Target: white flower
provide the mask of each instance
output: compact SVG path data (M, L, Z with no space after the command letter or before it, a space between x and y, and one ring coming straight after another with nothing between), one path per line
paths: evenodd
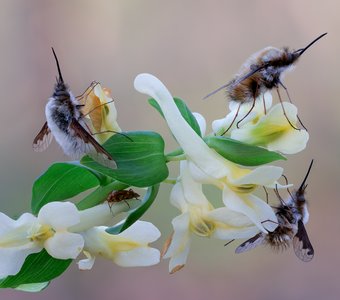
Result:
M84 98L84 103L85 105L81 112L88 117L86 118L90 121L88 123L93 133L98 133L102 132L101 134L97 134L94 136L101 144L103 143L116 132L122 132L117 122L117 111L109 90L105 88L102 88L100 84L96 83L93 88L92 84L90 88L90 93L86 94Z
M192 175L196 181L203 183L210 183L215 185L223 190L223 202L229 208L245 215L263 232L272 231L276 226L277 220L276 216L271 207L251 193L260 185L273 187L282 174L283 168L272 166L262 166L252 170L240 167L233 163L225 159L212 149L207 146L204 141L200 138L183 118L173 100L172 96L163 84L155 77L149 74L141 74L136 77L134 84L137 90L154 98L160 106L170 129L186 155Z
M87 230L92 227L104 224L111 220L113 213L117 214L129 208L124 202L115 204L111 209L106 203L81 211L78 211L75 205L69 202L50 202L41 208L37 217L26 212L15 221L4 214L0 212L0 278L17 274L20 270L27 256L33 253L40 252L44 247L51 257L62 259L75 259L83 249L84 245L84 238L80 233ZM130 206L139 205L138 200L132 200L128 202Z
M267 93L262 94L256 99L255 106L251 110L252 103L245 102L240 105L240 103L235 101L229 101L229 107L230 113L225 117L221 119L216 120L212 122L212 126L213 132L217 135L221 135L224 133L229 136L232 130L237 128L237 124L241 127L248 122L256 120L261 116L271 107L272 103L272 96L270 92L265 92ZM235 116L239 109L238 115L235 120ZM229 128L228 132L226 134L225 131Z
M287 117L285 117L280 103L273 106L267 114L260 117L255 118L251 121L245 124L241 128L231 131L231 138L254 145L266 147L268 150L279 151L285 154L295 154L305 149L309 136L308 132L304 129L298 130L294 129L287 120L288 119L295 127L297 123L297 108L293 104L286 102L283 103Z
M67 202L52 202L45 205L40 211L37 217L27 213L23 214L18 220L14 220L1 213L0 216L0 278L10 275L16 274L20 269L26 258L29 254L40 252L44 248L52 257L63 259L73 258L77 257L83 247L84 242L81 235L73 233L67 231L67 228L79 222L79 213L74 204Z
M78 264L79 268L83 270L91 269L94 263L95 257L100 256L111 260L117 264L124 267L141 266L149 266L159 263L160 257L160 253L157 249L149 247L148 244L156 240L160 237L160 232L154 225L148 222L141 221L137 221L122 233L115 235L108 234L105 230L107 227L102 226L93 228L88 230L82 234L85 240L84 253L87 258L79 261Z
M248 217L241 213L233 211L226 207L223 207L215 209L207 199L202 191L202 185L194 181L188 168L187 161L181 161L181 167L180 176L177 183L173 187L170 198L172 204L181 211L181 215L175 217L172 221L174 232L169 244L166 246L164 258L170 258L169 268L169 272L173 273L179 270L185 265L188 254L189 254L191 235L194 234L205 237L213 237L225 240L239 238L248 238L254 236L259 230Z
M252 145L261 146L273 151L279 151L285 154L293 154L302 151L306 146L309 136L308 132L304 129L298 130L294 129L289 123L287 119L295 126L297 125L297 108L292 104L284 101L283 104L287 117L284 114L281 104L279 103L271 107L272 99L271 94L267 92L256 100L255 106L246 118L242 119L250 110L252 104L246 103L242 104L238 116L227 133L232 138ZM231 112L224 118L219 120L215 120L212 125L214 132L218 135L222 134L229 126L233 120L239 105L239 103L231 102L229 106ZM263 103L263 98L265 100L266 114ZM235 125L241 120L239 128Z

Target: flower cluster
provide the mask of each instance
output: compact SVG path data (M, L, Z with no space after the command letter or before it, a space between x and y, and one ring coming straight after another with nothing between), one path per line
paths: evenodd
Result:
M185 265L190 249L192 236L211 237L225 241L236 239L250 238L260 233L265 235L275 230L279 222L276 214L266 200L254 193L260 186L271 189L286 187L277 183L283 173L283 168L265 164L285 157L280 154L292 154L303 150L306 146L309 136L306 130L296 130L290 125L298 123L297 109L293 104L284 102L285 117L280 104L272 105L271 93L262 94L249 114L249 104L240 106L230 103L230 112L223 118L212 122L212 134L206 134L207 123L200 113L191 113L182 100L174 98L160 80L149 74L139 74L133 82L136 90L151 97L149 101L162 115L180 148L169 155L164 154L164 142L161 136L154 132L139 131L122 133L117 121L117 111L108 91L95 82L84 95L82 112L89 130L117 162L118 169L111 169L85 156L78 162L53 164L33 185L32 213L25 213L15 220L0 212L0 279L19 275L29 255L36 255L44 249L51 258L59 260L78 259L81 253L86 257L78 261L79 269L86 270L91 269L97 256L106 258L121 266L150 266L158 263L161 257L169 260L169 272L174 273ZM169 201L181 212L172 220L173 234L166 240L162 253L148 245L160 238L160 233L154 224L139 220L155 199L161 182L173 183ZM220 190L222 196L214 206L202 189L204 185L210 185ZM179 174L175 180L168 179L167 163L179 161ZM139 195L131 190L124 190L130 187L147 188L143 201L135 198ZM114 216L122 212L128 212L126 219L110 227ZM68 200L85 191L90 192L76 205ZM102 203L108 198L112 203Z
M253 194L258 185L271 188L280 186L277 182L283 172L283 168L272 166L261 166L254 169L242 167L229 161L208 146L183 118L170 93L164 85L155 77L149 74L139 74L135 80L135 88L139 91L153 97L157 102L172 133L183 150L186 160L181 163L180 174L171 194L171 203L181 211L181 215L173 220L174 234L167 244L164 258L170 258L170 264L169 269L171 273L178 270L184 266L190 248L190 236L194 234L207 237L215 237L223 240L241 238L248 238L260 231L266 233L274 230L277 225L277 218L271 207L264 201ZM257 101L254 110L244 120L241 128L232 128L230 137L250 144L257 145L273 150L278 150L284 153L295 153L304 149L309 135L305 130L297 131L292 128L277 105L264 114L263 109L258 108L261 101ZM222 202L225 206L215 209L202 192L202 184L212 184L222 190ZM230 125L235 113L235 105L231 104L231 112L224 119L215 121L212 126L216 134L224 132ZM297 110L292 104L284 103L289 118L296 123L297 117ZM203 116L196 114L196 119L199 124L203 137L206 126ZM241 120L250 108L244 105L236 121ZM271 106L271 94L265 94L267 108Z

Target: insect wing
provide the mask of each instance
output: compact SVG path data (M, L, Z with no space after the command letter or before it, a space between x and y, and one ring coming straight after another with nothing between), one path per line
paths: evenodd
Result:
M302 261L307 262L311 261L314 255L314 250L308 237L308 235L302 220L298 220L298 230L296 234L293 239L293 245L294 251L297 257L302 260Z
M260 233L249 239L240 245L236 248L235 253L241 253L251 250L264 243L265 241L265 237L266 237L264 233Z
M114 169L118 168L115 162L109 153L91 136L91 134L86 131L79 123L76 119L73 119L70 126L74 131L76 136L78 137L81 143L83 143L83 152L87 154L96 161L101 164L110 168Z
M37 152L41 152L47 149L53 138L53 136L47 124L47 122L45 122L45 123L40 131L35 138L33 142L33 150Z

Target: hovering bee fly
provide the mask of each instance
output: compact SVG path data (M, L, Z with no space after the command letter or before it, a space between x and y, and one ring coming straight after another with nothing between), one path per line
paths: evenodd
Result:
M256 99L267 91L276 88L283 111L286 118L289 123L293 128L298 129L289 120L284 109L278 87L280 86L284 88L287 94L289 101L292 102L288 93L287 88L283 85L282 80L283 76L288 70L292 68L302 54L317 41L328 33L324 33L311 42L306 47L296 50L291 50L287 47L281 48L267 47L251 55L242 66L239 72L231 81L205 96L203 99L205 99L225 88L229 99L239 103L239 105L234 118L228 129L223 134L229 130L237 118L240 108L243 103L252 103L251 108L243 118L237 122L237 128L239 123L249 115L255 105ZM300 124L306 129L302 123L299 118ZM265 106L264 98L263 101Z
M63 150L65 154L70 156L75 159L79 159L82 155L87 154L100 163L111 168L117 168L116 164L111 156L91 135L84 127L86 127L85 123L82 119L83 115L81 111L82 104L79 103L73 95L69 88L64 82L57 57L53 48L52 47L53 54L55 58L59 76L55 85L53 94L49 99L45 107L46 121L41 130L35 138L33 142L33 149L39 152L44 151L49 145L54 137Z
M309 262L314 256L314 250L309 239L304 225L308 222L309 215L307 207L307 203L305 197L305 190L307 186L306 181L307 179L313 164L313 160L312 160L304 179L298 190L295 191L287 201L285 201L278 195L281 202L280 206L276 208L276 214L278 221L278 225L275 230L266 234L262 232L249 239L236 248L235 253L241 253L253 249L258 246L264 244L270 245L275 250L284 250L293 244L294 252L298 258L305 262Z

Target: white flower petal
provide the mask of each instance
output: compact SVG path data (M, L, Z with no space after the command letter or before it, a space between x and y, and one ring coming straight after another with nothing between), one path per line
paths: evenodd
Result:
M237 179L230 178L230 182L236 185L248 184L265 185L271 184L277 180L281 177L283 172L283 168L274 166L261 166L254 169L252 170L247 174Z
M184 245L184 249L183 247L180 252L178 252L171 257L169 263L169 273L173 273L178 270L182 268L186 263L188 255L190 251L190 241Z
M173 187L170 194L170 203L180 210L181 211L187 211L187 210L188 204L187 206L186 200L184 196L183 188L181 182L177 182Z
M229 239L245 238L249 238L255 235L259 230L247 216L238 212L232 211L226 207L222 207L213 210L207 213L207 219L215 220L216 227L213 233L213 237L224 240Z
M156 241L161 235L160 231L152 223L144 221L136 221L136 222L117 236L131 240L132 240L137 243L143 244L147 244Z
M160 253L158 249L147 247L140 247L142 248L138 248L128 251L120 252L115 256L114 261L117 265L124 267L147 266L155 265L155 264L159 263L160 259Z
M193 114L195 118L198 123L199 127L200 127L201 135L204 136L206 132L206 121L204 117L200 113L194 112L193 113Z
M93 266L95 261L95 257L90 254L89 252L85 251L84 252L84 253L87 258L85 259L80 260L77 262L79 270L88 270L92 269Z
M18 273L23 265L26 258L30 254L39 252L43 249L40 247L36 247L32 242L24 247L12 248L0 248L0 278L6 277L10 275L14 275Z
M59 233L58 231L54 236L50 238L45 241L44 246L46 250L52 257L60 259L75 259L79 254L82 250L84 246L84 239L80 234L65 232Z
M32 224L36 223L37 219L36 217L29 213L25 213L20 216L17 220L15 220L0 212L0 237L9 233L11 234L14 229L19 229L20 231L20 228L26 229L31 227L33 225Z
M188 244L190 244L190 233L189 228L190 218L189 213L184 213L172 219L172 223L174 231L172 239L169 247L167 251L164 255L163 258L168 258L179 255L179 253L183 252L187 247Z
M189 167L187 161L181 161L180 163L181 183L182 187L182 191L184 195L185 201L188 203L197 205L202 206L209 207L210 205L208 201L202 191L202 185L199 183L193 180L193 178L190 172Z
M277 227L277 218L271 207L259 198L251 194L247 194L243 195L241 194L237 194L232 191L227 187L223 191L223 201L226 206L232 210L244 214L263 232L267 233L267 229L271 231Z
M279 151L285 154L294 154L299 152L305 149L308 141L309 139L309 135L307 131L305 130L297 130L293 129L293 130L288 131L278 139L271 141L267 146L268 150L275 151Z
M213 150L208 147L204 141L200 138L183 118L173 100L173 98L170 93L161 81L151 74L140 74L135 78L134 85L136 90L140 92L148 95L154 98L160 106L171 131L187 156L205 172L216 178L224 177L229 171L225 168L221 168L221 163L224 163L224 158L219 155Z
M38 219L41 224L46 224L50 225L53 229L65 229L71 226L79 223L80 219L79 212L74 204L70 202L50 202L41 208L38 215Z

